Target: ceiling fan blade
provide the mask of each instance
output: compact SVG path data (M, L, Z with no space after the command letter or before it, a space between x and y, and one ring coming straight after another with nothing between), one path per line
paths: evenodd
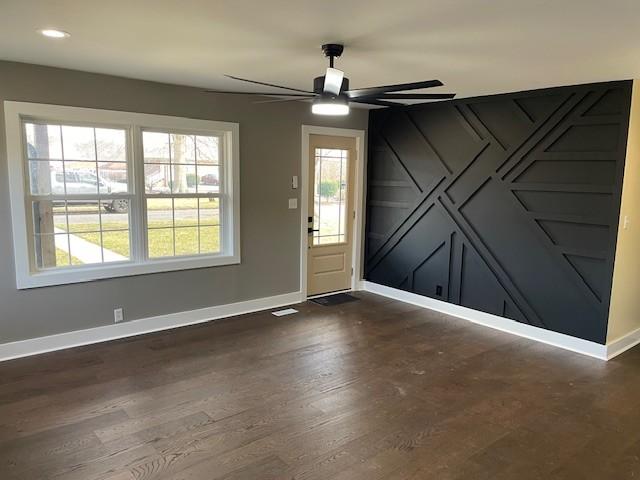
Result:
M286 102L299 101L305 101L314 98L311 96L308 97L288 98L275 99L258 101L252 102L255 104L278 103Z
M235 80L247 82L260 85L267 86L294 91L299 92L312 94L314 92L283 86L268 83L264 82L241 78L229 75L224 75L227 77Z
M345 92L349 98L354 98L366 96L378 96L387 93L435 87L444 85L440 80L429 80L425 81L408 83L391 85L356 89L352 89Z
M335 68L329 67L326 71L323 92L328 93L334 95L339 95L343 80L344 76L344 72Z
M398 106L404 106L404 104L395 102L390 102L376 99L372 98L350 98L349 101L350 102L373 105L389 107Z
M390 94L386 94L374 97L375 98L383 100L388 99L396 99L400 100L405 99L409 100L416 99L421 99L425 100L432 99L450 99L454 98L456 94L450 93L436 93L430 94L428 93L424 94L420 93L416 94L404 94L400 93L398 94L392 93ZM361 98L369 98L367 97L358 97Z
M204 90L205 93L218 93L225 94L248 95L270 96L283 97L299 97L312 98L316 94L297 94L282 92L284 93L277 93L255 92L244 92L230 91L208 90Z

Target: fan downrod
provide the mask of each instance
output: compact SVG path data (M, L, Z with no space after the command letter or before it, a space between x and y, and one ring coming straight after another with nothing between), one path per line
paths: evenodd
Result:
M321 46L322 50L326 57L330 58L330 67L333 68L334 66L334 58L341 56L344 50L344 45L340 44L333 44L325 44Z

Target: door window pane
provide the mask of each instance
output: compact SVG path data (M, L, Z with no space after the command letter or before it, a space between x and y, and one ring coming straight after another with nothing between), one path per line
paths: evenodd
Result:
M324 149L316 148L315 153L314 192L314 229L318 229L313 234L313 245L323 245L341 243L346 242L346 228L347 224L346 213L348 174L348 150L334 149Z

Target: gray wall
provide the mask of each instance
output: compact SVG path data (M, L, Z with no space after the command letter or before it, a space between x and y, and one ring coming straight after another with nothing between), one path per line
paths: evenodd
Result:
M323 119L310 114L308 104L295 102L255 105L249 97L205 94L200 89L10 62L0 62L0 109L5 100L22 101L180 116L203 119L236 122L240 123L241 215L241 245L242 263L238 265L147 275L20 291L16 289L11 228L3 109L0 119L0 343L112 324L114 307L124 307L127 320L141 318L297 291L299 287L299 210L287 210L287 199L298 194L290 188L291 176L300 174L301 124L367 129L367 110L355 110L345 119Z

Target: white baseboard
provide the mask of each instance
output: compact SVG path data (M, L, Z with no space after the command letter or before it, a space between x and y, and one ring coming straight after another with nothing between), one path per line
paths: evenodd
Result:
M207 322L212 320L276 308L302 302L301 292L291 292L291 293L188 311L179 312L110 325L75 331L8 343L0 344L0 361L2 361L64 349L112 340L184 326Z
M621 343L619 347L625 349L613 354L609 350L611 345L604 345L521 323L502 317L479 311L397 289L366 281L361 284L363 290L454 316L478 324L526 338L603 360L607 360L636 344L640 342L640 330L636 331L636 338L633 344Z
M68 348L86 345L212 321L218 319L286 306L304 301L300 292L292 292L286 294L152 317L116 324L2 344L0 344L0 361L4 361ZM609 360L640 343L640 328L604 345L535 327L494 315L362 280L358 285L359 289L458 317L481 325L603 360Z
M633 347L640 344L640 328L623 335L612 341L608 342L607 347L607 359L611 359L618 355L619 355Z

